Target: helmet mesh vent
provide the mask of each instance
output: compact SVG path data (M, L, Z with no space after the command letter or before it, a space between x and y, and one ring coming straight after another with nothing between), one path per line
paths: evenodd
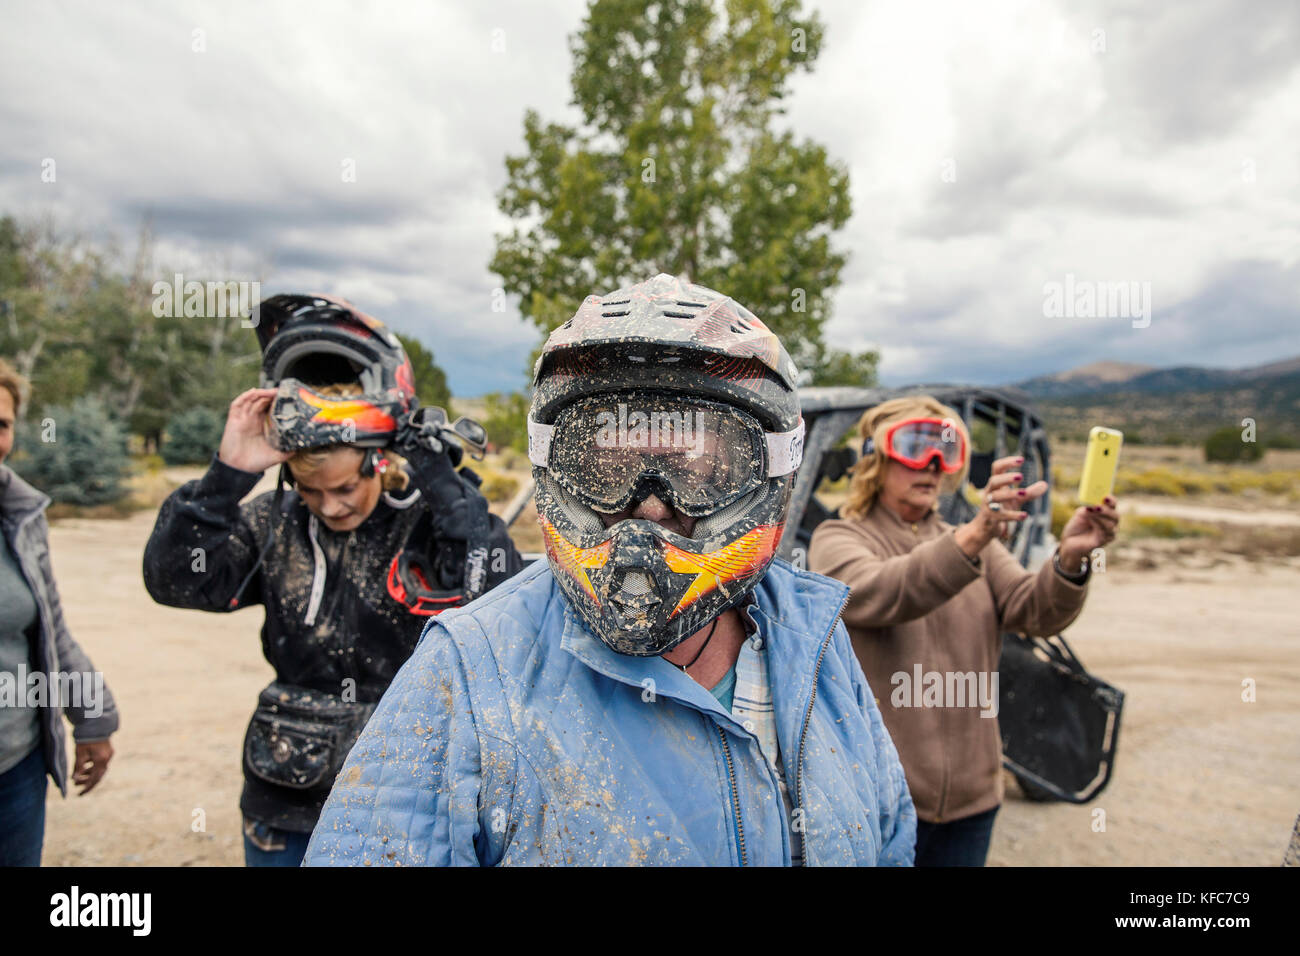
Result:
M649 578L643 571L630 570L625 573L620 584L619 597L628 598L640 597L651 592L654 588Z
M692 529L691 538L695 540L704 540L729 528L738 521L767 494L772 482L767 482L761 487L714 513L698 519Z
M599 515L561 487L548 473L542 473L541 480L547 491L560 506L567 516L576 526L583 535L602 531L605 526Z

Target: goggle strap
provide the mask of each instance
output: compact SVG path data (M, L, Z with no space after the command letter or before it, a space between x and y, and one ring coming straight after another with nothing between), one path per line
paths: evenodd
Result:
M529 416L527 420L528 436L528 456L531 463L538 467L544 468L548 466L550 448L554 430L554 426L537 422Z
M796 428L788 432L776 433L769 432L765 433L768 455L768 478L774 478L795 472L799 467L803 458L805 425L802 417Z

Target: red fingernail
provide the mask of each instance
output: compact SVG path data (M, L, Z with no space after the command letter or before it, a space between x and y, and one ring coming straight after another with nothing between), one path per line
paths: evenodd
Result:
M1088 506L1087 510L1090 512L1096 512L1100 510L1098 507L1094 506Z
M1016 459L1017 464L1025 462L1025 458L1022 456Z
M1019 473L1017 473L1012 477L1016 480L1023 480L1023 474Z
M1023 497L1026 495L1026 491L1022 489L1020 489L1017 493L1019 497Z

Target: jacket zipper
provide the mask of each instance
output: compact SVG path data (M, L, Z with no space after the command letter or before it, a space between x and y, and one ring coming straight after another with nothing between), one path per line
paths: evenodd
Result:
M13 552L18 559L17 563L37 606L41 636L49 639L41 641L48 652L51 675L58 674L59 668L57 637L54 633L52 624L47 620L46 607L39 599L36 582L39 571L39 565L34 569L27 567L27 554L19 555L14 547ZM16 543L25 531L28 525L43 513L44 507L25 515L15 527L13 539ZM40 659L37 663L43 668L47 662Z
M722 744L729 777L734 818L734 827L739 849L740 863L742 867L747 865L747 858L743 828L743 823L733 762L725 730L715 724L718 733Z
M818 679L825 653L833 636L835 627L852 593L850 593L844 595L824 639L816 662L813 676L811 696L805 714L798 746L796 780L797 793L796 810L803 810L804 791L803 786L803 770L805 741L816 697ZM804 866L810 865L810 852L806 828L801 833ZM806 821L807 815L805 811L803 815Z

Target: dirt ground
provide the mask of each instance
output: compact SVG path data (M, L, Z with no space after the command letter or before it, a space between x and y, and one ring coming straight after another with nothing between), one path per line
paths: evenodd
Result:
M1119 561L1097 578L1088 607L1067 637L1090 670L1127 692L1116 773L1108 789L1088 806L1030 803L1010 783L990 854L991 865L1279 865L1300 805L1300 636L1294 602L1300 591L1300 558L1253 564L1231 557L1162 557L1150 569ZM50 788L44 861L46 865L243 865L238 806L241 740L258 692L273 676L259 649L260 608L225 615L160 608L145 594L139 563L155 514L142 512L123 520L73 519L57 522L52 531L53 562L71 630L106 676L123 716L109 773L94 793L64 800ZM1242 701L1245 680L1254 681L1256 701ZM1105 832L1096 830L1096 809L1104 810Z

